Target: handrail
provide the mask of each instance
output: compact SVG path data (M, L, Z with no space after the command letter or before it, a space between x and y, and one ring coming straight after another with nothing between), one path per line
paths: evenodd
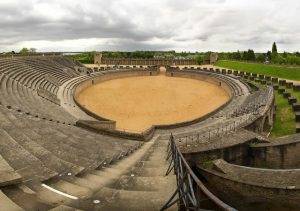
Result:
M168 154L167 159L170 160L170 164L166 174L167 176L174 168L174 172L176 176L177 184L177 189L171 197L161 209L161 210L165 210L169 208L173 205L178 202L183 206L185 210L195 210L200 209L202 199L197 195L196 196L195 190L199 189L203 194L219 208L223 210L230 211L236 211L236 209L228 205L222 201L216 196L208 190L205 186L195 174L176 145L173 135L171 133L168 149ZM193 187L195 183L196 187Z

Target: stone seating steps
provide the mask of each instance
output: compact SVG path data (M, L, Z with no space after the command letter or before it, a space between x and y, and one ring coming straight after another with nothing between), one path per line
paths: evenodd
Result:
M216 72L216 69L210 70L206 70L204 69L199 71L203 72L212 73L213 75L217 75L217 77L220 77L227 82L230 87L231 87L233 91L235 96L239 96L245 94L249 92L250 88L244 81L238 79L232 75L228 74L228 75L221 72L223 71Z
M233 77L230 75L224 75L221 73L217 73L209 71L202 71L205 72L207 74L211 75L211 76L219 78L225 81L231 88L234 94L234 96L240 96L249 93L249 88L245 83L240 81L240 80L235 77ZM194 72L198 72L200 71L194 70L192 71Z
M96 168L104 160L123 151L126 152L140 142L119 139L92 133L76 127L60 125L52 122L45 121L35 118L24 117L19 113L12 114L11 112L1 112L1 138L0 148L0 153L8 162L16 170L26 179L32 178L36 178L40 180L44 180L67 172L75 175L81 172L86 168ZM29 162L33 165L36 172L29 169ZM19 155L16 157L13 155Z
M0 90L2 90L0 94L2 103L5 105L11 106L17 110L21 110L33 114L46 117L48 119L52 119L71 122L75 122L76 120L58 106L51 103L47 100L41 98L37 96L33 95L32 96L33 92L27 92L28 90L27 88L21 85L15 81L9 79L5 81L5 85L3 84L5 79L1 78L2 87L8 87ZM48 113L45 112L44 108L48 108ZM62 112L65 113L64 117L61 116Z
M7 198L12 200L18 206L24 209L38 210L56 208L63 205L81 210L159 210L169 198L176 189L176 180L173 174L164 177L168 164L165 160L167 144L167 140L162 140L155 137L151 141L146 143L139 149L132 154L119 161L100 170L93 170L79 176L69 175L48 181L43 184L35 183L28 183L27 186L33 192L30 197L25 194L20 187L3 190ZM74 199L60 195L44 187L46 186L69 195L76 198ZM178 210L175 204L170 210ZM31 200L21 200L23 197L31 198Z
M21 175L16 172L7 162L0 154L0 187L17 184L22 182L22 178Z
M26 180L30 180L34 177L40 180L46 180L52 177L57 175L57 172L53 171L48 168L38 159L27 151L21 146L4 130L0 128L0 153L3 158L8 162L11 167L15 170Z
M78 119L87 120L95 120L95 119L89 116L80 109L75 102L73 98L76 86L81 82L85 80L98 75L102 75L102 73L93 73L89 76L80 76L76 78L74 78L61 85L58 92L57 93L58 98L61 100L61 105L72 115Z
M24 211L24 209L20 207L9 198L0 190L0 206L1 210L14 211Z
M270 94L272 94L271 89L273 88L265 88L267 89L263 89L256 91L248 96L243 104L239 107L235 109L234 115L238 115L246 113L250 113L258 110L260 107L265 106L270 98Z
M165 130L159 132L165 133L167 138L171 134L169 133L185 135L199 133L197 132L203 131L203 128L205 128L204 132L208 128L214 126L218 128L219 126L224 124L224 122L226 122L228 118L232 119L232 113L239 107L243 104L248 95L243 95L232 99L226 107L208 118L200 122L190 125L178 128Z
M56 77L60 78L62 80L68 80L68 79L70 76L64 72L62 71L58 71L60 70L58 69L63 67L58 67L54 68L53 66L49 65L49 61L48 60L48 64L43 66L42 63L38 63L34 65L33 66L31 62L27 63L26 64L26 60L22 59L24 60L16 59L18 60L13 60L11 61L15 63L15 65L11 65L9 69L8 67L6 70L6 72L10 72L14 73L16 71L23 70L21 71L26 73L30 72L43 73L45 73L43 74L50 73Z

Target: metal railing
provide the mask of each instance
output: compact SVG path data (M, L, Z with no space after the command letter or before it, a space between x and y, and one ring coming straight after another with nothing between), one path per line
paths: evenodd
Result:
M230 211L236 211L236 210L222 201L210 192L199 179L194 173L190 167L180 151L176 145L173 135L171 134L169 143L168 147L168 151L167 160L171 161L167 170L166 175L170 174L173 169L176 176L177 184L177 188L171 197L161 209L161 210L165 210L177 203L180 210L201 210L201 206L203 202L208 200L212 202L218 209Z

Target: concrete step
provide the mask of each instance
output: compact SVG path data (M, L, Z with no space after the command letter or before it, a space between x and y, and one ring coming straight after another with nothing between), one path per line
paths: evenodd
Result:
M15 203L19 205L21 207L26 210L47 210L51 208L53 208L52 207L41 202L39 200L36 196L36 193L26 186L24 185L20 185L18 186L9 186L2 189L4 190L2 190L6 195L8 197ZM1 208L1 204L0 206Z
M49 169L37 158L26 150L21 146L4 130L0 128L0 152L3 157L9 164L13 168L23 177L26 179L30 179L35 178L39 180L45 180L57 175L57 172L53 171Z
M7 211L5 210L10 211L22 211L25 209L23 209L16 204L10 199L0 190L0 210Z
M162 189L176 187L176 181L175 177L165 176L148 177L144 177L132 175L123 175L117 182L107 187L122 190L146 191L158 191Z
M21 175L16 172L6 161L0 154L0 187L3 186L15 184L19 183L23 180L22 179Z
M21 146L32 154L39 159L49 168L55 171L60 173L65 172L71 172L74 174L81 172L84 168L71 163L63 160L59 158L49 151L34 141L18 130L10 130L12 131L8 131L11 137L13 137Z
M64 205L59 205L61 206L58 206L54 208L49 210L50 211L80 211L82 210L78 209L68 206Z
M165 171L166 173L167 168L166 166L154 167L147 167L141 166L133 169L130 173L136 176L149 177L165 176Z
M57 180L59 181L52 182L48 184L47 185L59 191L66 193L70 195L75 196L82 199L90 197L92 195L92 191L89 188L83 187L79 185L68 182L64 180Z
M166 202L170 197L172 193L168 189L165 191L134 191L120 190L108 188L102 188L94 197L100 200L99 210L122 210L127 211L153 210L159 210ZM174 208L169 210L176 210L175 206Z

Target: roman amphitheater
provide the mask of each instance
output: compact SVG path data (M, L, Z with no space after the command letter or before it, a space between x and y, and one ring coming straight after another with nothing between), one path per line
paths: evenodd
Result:
M54 211L73 210L243 210L300 210L300 140L298 134L274 139L268 137L276 112L274 93L280 85L280 90L293 85L277 78L218 68L192 65L191 61L165 63L149 61L137 61L133 64L102 65L96 64L88 67L61 55L49 56L9 57L0 58L0 211L35 210L50 210Z

